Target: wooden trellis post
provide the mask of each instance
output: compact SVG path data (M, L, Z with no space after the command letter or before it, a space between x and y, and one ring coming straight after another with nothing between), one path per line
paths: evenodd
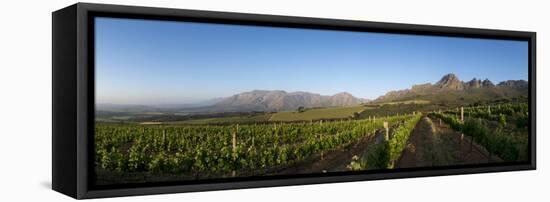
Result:
M237 142L236 137L238 130L239 126L237 123L235 131L232 134L232 157L234 162L236 161L237 153ZM232 175L233 177L236 176L236 171L234 170L232 170Z
M236 134L238 130L238 125L237 123L236 129L232 134L232 146L233 158L235 161L236 156L237 146Z
M385 131L385 140L388 141L389 139L389 129L388 122L386 121L384 121L383 124Z
M463 124L464 122L464 109L462 106L460 109L461 119L460 119Z
M320 156L321 160L324 160L324 152L321 150ZM322 134L319 134L319 142L323 141L322 140Z
M166 144L166 131L167 130L163 129L162 134L162 147L164 148Z
M439 118L439 125L441 128L442 124L442 120L443 119ZM438 114L441 114L441 110L440 108Z

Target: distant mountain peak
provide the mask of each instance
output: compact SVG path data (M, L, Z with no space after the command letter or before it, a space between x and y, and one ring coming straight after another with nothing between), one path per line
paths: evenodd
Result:
M449 73L445 75L440 79L443 80L459 80L458 77L459 76L457 76L453 73Z
M475 79L477 78L473 78L473 79L465 83L465 86L469 88L480 88L482 85L482 81L480 80Z
M470 81L465 83L464 82L465 88L470 89L475 89L485 87L494 87L495 85L488 79L487 78L482 81L483 80L479 80L475 78Z
M490 80L486 78L487 79L483 80L482 85L484 87L493 87L495 86Z
M527 94L528 82L524 80L510 80L501 82L497 85L493 84L488 78L482 80L475 78L467 82L461 81L453 72L445 75L433 85L429 83L413 85L410 89L398 90L391 91L377 98L375 102L382 102L398 100L415 99L442 99L442 97L448 97L448 101L455 101L452 99L459 99L464 100L466 96L472 99L493 99L499 97L511 97L519 95L524 96ZM484 98L478 96L486 96Z
M518 89L527 89L528 87L528 82L524 80L506 80L508 81L503 81L498 84L497 86L504 87L508 87Z
M241 93L244 94L257 94L274 93L286 93L286 91L280 90L271 90L273 91L267 90L262 90L256 89L254 90Z
M346 92L340 92L333 95L334 96L352 96L352 97L354 96L350 93Z
M342 92L331 96L299 91L295 92L288 92L280 90L253 90L246 92L240 93L226 98L217 103L213 106L220 111L280 111L295 110L301 107L311 108L312 107L326 107L349 106L363 103L366 100L358 98L347 92Z
M449 73L441 78L435 85L442 89L449 89L460 90L464 89L464 87L463 83L455 74L451 73Z

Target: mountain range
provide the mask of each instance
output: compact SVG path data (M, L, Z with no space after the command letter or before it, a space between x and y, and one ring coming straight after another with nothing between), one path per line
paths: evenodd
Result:
M280 90L255 90L246 92L223 98L217 98L194 104L149 105L100 104L96 105L97 111L126 112L152 112L156 111L165 112L209 113L230 112L248 112L255 111L274 112L281 111L296 110L300 107L308 108L325 107L331 107L352 106L368 102L369 100L355 97L349 93L345 92L338 93L331 96L305 92L288 92Z
M391 91L373 101L375 103L416 99L421 99L430 101L443 103L446 102L454 102L459 101L469 103L477 101L511 98L521 96L527 96L528 92L528 82L524 80L509 80L500 82L496 85L488 79L480 80L475 78L466 82L460 80L456 75L451 73L444 76L437 82L434 84L429 83L414 85L409 89Z
M307 92L288 92L280 90L254 90L233 95L228 97L209 100L197 104L155 105L151 106L141 105L121 105L97 104L98 110L111 111L141 112L154 111L166 111L195 113L214 112L242 112L259 111L270 112L296 110L300 107L310 108L321 107L336 107L357 105L363 103L372 103L374 104L388 102L412 100L426 100L434 104L450 105L455 104L466 104L490 100L511 98L528 95L528 82L524 80L511 80L503 81L495 85L494 83L487 79L479 80L475 78L466 82L460 80L456 75L451 73L444 76L434 84L429 83L413 85L410 89L391 91L371 101L366 99L358 98L347 92L343 92L332 95L323 95Z
M367 102L368 100L355 97L349 93L345 92L338 93L330 96L306 92L288 92L280 90L274 90L270 91L266 90L255 90L238 94L225 98L213 105L208 107L209 111L280 111L295 110L301 107L309 108L320 107L326 107L349 106L356 105Z

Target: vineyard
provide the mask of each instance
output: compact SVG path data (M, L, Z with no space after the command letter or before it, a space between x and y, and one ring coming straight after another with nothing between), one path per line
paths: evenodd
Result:
M101 123L97 123L96 128L95 144L96 156L95 163L98 168L115 172L137 172L182 174L199 179L211 177L223 177L257 175L261 171L266 172L278 168L283 168L317 155L344 147L366 136L375 134L376 131L383 131L385 126L395 129L388 142L387 152L389 157L387 161L376 159L391 167L390 162L398 157L407 140L407 136L421 116L421 114L359 120L346 120L326 122L320 121L312 122L235 125L220 126L214 125L156 125L152 126L136 125L121 125Z
M506 161L526 161L528 157L528 105L525 103L508 103L510 104L465 107L461 109L449 110L442 112L434 112L429 114L429 116L439 119L450 125L451 128L473 138L475 142L486 148L492 155L496 155Z
M400 156L406 146L411 133L422 116L417 115L409 119L404 121L398 124L393 126L391 136L389 133L389 126L386 133L388 133L384 139L384 140L372 146L365 155L361 157L355 155L352 161L348 167L352 170L379 169L390 169L395 167L395 162Z
M283 170L291 170L298 165L307 165L323 161L323 155L332 155L344 161L344 170L340 168L336 171L376 169L394 169L410 142L410 138L421 119L425 119L424 124L431 124L431 120L440 120L439 128L444 122L449 128L474 139L469 143L479 145L489 152L489 159L493 156L508 162L524 161L528 159L528 105L524 103L508 103L509 104L460 107L461 108L434 111L424 115L415 112L411 114L380 117L371 116L361 119L324 120L295 122L267 122L242 124L183 124L151 125L106 123L97 122L95 130L95 167L104 173L131 174L153 176L167 174L189 180L234 177L274 175ZM370 139L366 146L354 150L353 157L336 155L366 139ZM422 131L416 131L416 137L424 135Z

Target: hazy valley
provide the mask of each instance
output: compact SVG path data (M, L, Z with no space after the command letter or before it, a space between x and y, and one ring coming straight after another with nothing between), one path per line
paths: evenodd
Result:
M254 90L233 95L229 97L217 98L194 104L148 105L100 104L96 105L96 117L98 121L117 122L150 122L205 123L201 120L210 120L214 123L232 122L238 120L247 122L284 121L314 120L325 119L336 119L354 117L380 116L401 113L410 113L414 111L426 111L457 106L480 105L492 102L502 102L521 99L526 100L528 93L528 82L524 80L513 80L503 81L496 84L487 79L482 80L474 79L467 81L463 81L453 74L447 74L434 83L414 84L408 89L391 91L373 100L359 98L347 92L343 92L332 95L324 95L308 92L288 92L281 90Z

